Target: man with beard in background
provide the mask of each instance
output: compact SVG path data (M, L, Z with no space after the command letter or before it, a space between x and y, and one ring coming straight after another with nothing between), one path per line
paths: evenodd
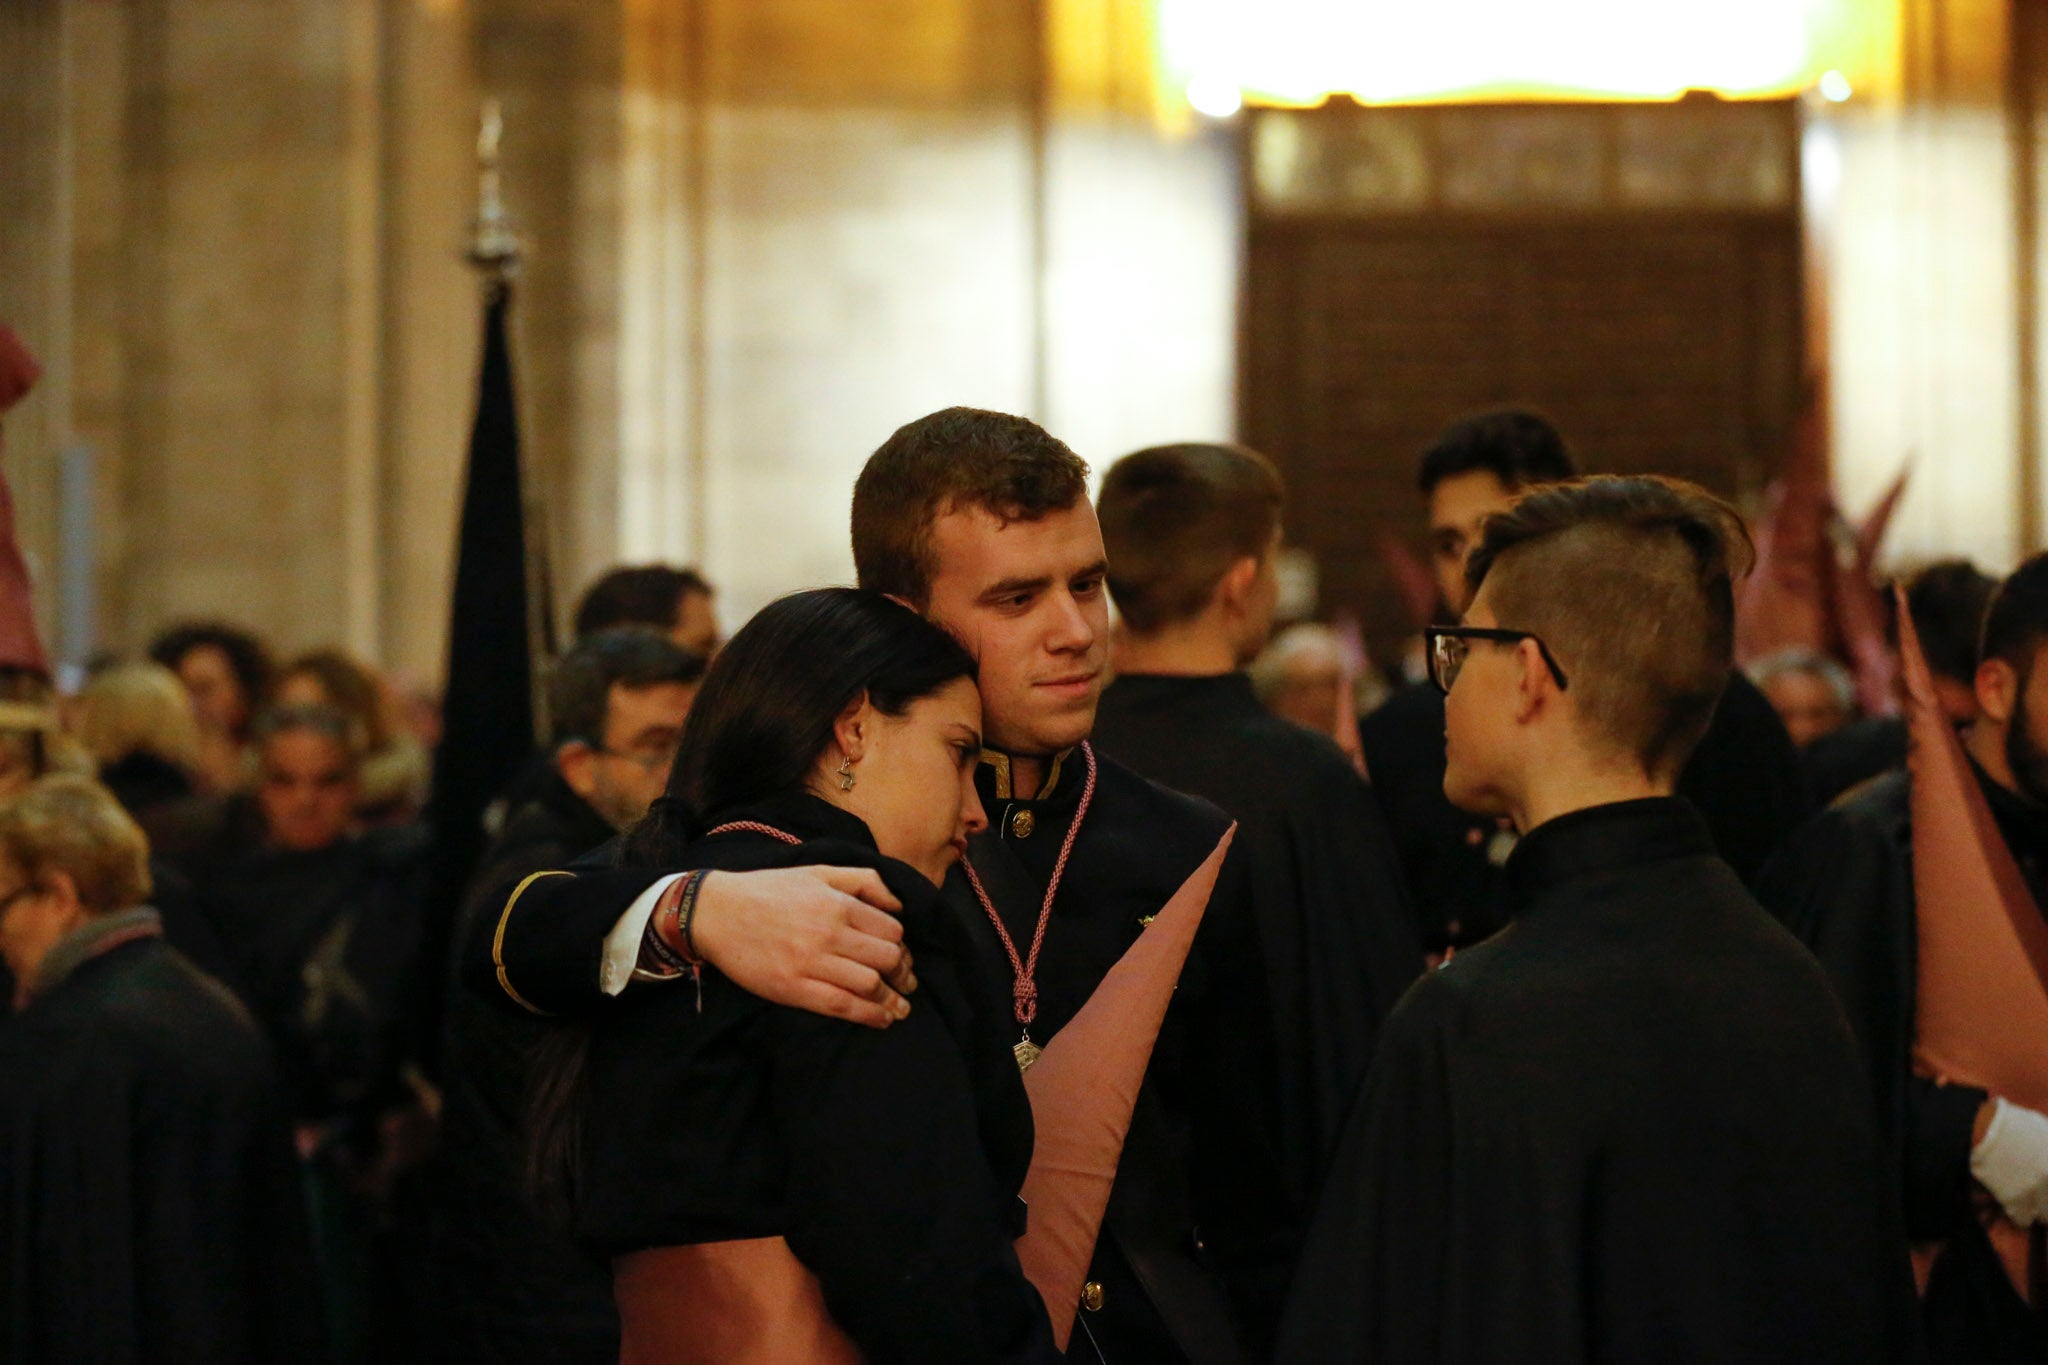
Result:
M1966 1085L1940 1083L1915 1073L1917 937L1910 772L1902 767L1847 794L1782 846L1760 878L1757 895L1810 947L1826 968L1865 1054L1879 1115L1900 1166L1907 1231L1917 1245L1940 1248L1926 1288L1925 1313L1934 1358L1992 1362L2048 1360L2048 1335L2038 1313L2012 1287L1986 1236L1985 1220L2000 1211L2017 1226L2036 1230L2048 1208L2048 1117ZM1986 615L1974 684L1979 713L1963 732L1963 746L1997 827L2038 905L2048 904L2048 554L2025 561L1999 588Z
M1503 871L1516 837L1496 819L1459 810L1445 797L1445 704L1437 689L1425 681L1399 692L1360 723L1370 780L1385 812L1422 925L1424 944L1433 951L1460 948L1488 937L1504 924L1509 909ZM1432 563L1441 597L1442 620L1454 620L1470 604L1464 566L1489 517L1506 511L1531 490L1574 477L1578 464L1560 432L1544 415L1510 408L1470 415L1446 428L1420 458L1418 484L1427 501ZM1750 883L1782 836L1806 817L1808 806L1797 751L1766 697L1740 673L1731 677L1711 724L1679 778L1678 791L1704 815L1718 851Z

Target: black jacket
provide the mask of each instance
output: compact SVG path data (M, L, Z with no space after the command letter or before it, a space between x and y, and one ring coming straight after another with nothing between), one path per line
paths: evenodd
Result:
M1974 1199L1970 1163L1974 1118L1987 1095L1972 1086L1939 1084L1915 1073L1917 928L1913 875L1910 776L1900 769L1849 792L1787 841L1759 883L1759 896L1819 958L1858 1038L1879 1118L1901 1177L1901 1201L1908 1232L1917 1243L1940 1242L1947 1246L1930 1279L1925 1305L1928 1334L1937 1359L1997 1362L2048 1361L2048 1329L2014 1294L1982 1231ZM2039 905L2048 903L2048 814L1994 783L1978 769L1977 782Z
M1296 1281L1279 1358L1313 1362L1752 1361L1867 1363L1917 1358L1912 1284L1883 1152L1851 1035L1814 959L1760 907L1714 850L1704 822L1683 800L1664 798L1591 808L1545 823L1521 842L1506 869L1513 922L1417 984L1389 1020Z
M1272 1078L1272 1112L1256 1128L1273 1142L1254 1159L1280 1177L1273 1188L1244 1190L1255 1202L1231 1212L1259 1241L1279 1248L1263 1285L1238 1276L1232 1292L1253 1342L1268 1342L1341 1122L1365 1073L1380 1023L1422 969L1422 954L1399 866L1379 806L1351 763L1330 740L1274 715L1258 701L1245 674L1202 677L1122 675L1105 691L1094 737L1104 752L1168 787L1213 801L1240 824L1231 856L1244 864L1271 1014L1261 1031L1271 1050L1258 1068Z
M442 1033L443 1103L440 1146L429 1175L433 1198L433 1258L438 1287L434 1325L440 1336L439 1358L451 1360L524 1359L556 1365L609 1365L619 1354L618 1326L608 1266L537 1214L527 1191L525 1138L530 1058L554 1030L538 1017L496 1009L455 980L448 985ZM464 896L462 931L475 917L493 915L492 893L534 872L564 866L610 840L615 831L551 769L511 811Z
M1287 1247L1270 1244L1238 1211L1273 1207L1285 1184L1264 1156L1275 1149L1279 1107L1266 973L1241 860L1233 859L1217 886L1159 1039L1126 1143L1090 1276L1102 1291L1079 1317L1069 1358L1127 1362L1238 1359L1237 1328L1222 1281L1288 1265ZM1232 821L1209 803L1167 789L1101 757L1096 792L1053 905L1038 970L1034 1040L1042 1044L1070 1020L1162 906L1213 853ZM661 877L659 869L610 869L593 860L577 876L537 880L512 902L510 884L494 892L495 913L480 916L465 936L462 965L468 984L500 1007L580 1019L607 1002L599 987L604 938L636 895ZM1010 789L1002 756L990 755L977 777L992 828L971 841L970 857L1013 940L1027 952L1050 878L1086 788L1086 764L1079 750L1064 756L1041 798L1020 798ZM1001 1007L1011 1000L1009 959L965 877L956 868L943 893Z
M269 1046L235 997L158 938L122 944L86 963L0 1028L0 1313L0 1358L49 1364L118 1365L122 1362L316 1362L326 1354L299 1174Z
M683 983L629 992L597 1011L587 1062L576 1227L582 1239L609 1256L668 1245L780 1236L816 1276L834 1318L871 1359L927 1363L1057 1361L1043 1302L1021 1272L1011 1241L1023 1231L1025 1211L1018 1194L1032 1151L1032 1124L1000 991L980 977L982 965L954 915L919 873L881 856L861 821L813 796L793 793L719 816L763 823L800 838L799 847L750 831L710 836L691 851L698 866L737 870L824 863L875 868L902 902L906 941L916 958L920 987L910 1015L887 1030L874 1030L764 1002L708 971L700 989Z

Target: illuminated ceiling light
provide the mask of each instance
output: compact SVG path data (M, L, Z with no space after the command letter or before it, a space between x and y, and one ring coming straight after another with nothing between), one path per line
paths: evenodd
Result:
M1695 88L1734 97L1783 96L1814 86L1821 71L1847 63L1817 59L1818 35L1832 33L1869 7L1869 0L1529 0L1156 0L1159 63L1173 83L1196 81L1206 90L1228 83L1243 98L1266 104L1314 105L1330 94L1347 93L1367 104L1449 99L1674 99Z
M1818 87L1824 98L1833 103L1842 103L1851 99L1852 89L1849 81L1840 70L1828 70L1819 78Z
M1207 77L1196 77L1186 86L1186 97L1190 106L1203 115L1219 120L1230 118L1240 110L1243 102L1241 92L1237 86L1229 82Z

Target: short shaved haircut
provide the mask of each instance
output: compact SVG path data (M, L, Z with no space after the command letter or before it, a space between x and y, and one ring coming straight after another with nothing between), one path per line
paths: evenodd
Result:
M1200 614L1233 564L1244 558L1262 559L1269 553L1281 519L1283 488L1279 473L1262 455L1238 445L1187 443L1144 449L1118 460L1106 473L1096 506L1110 563L1108 585L1119 611L1132 629L1146 635Z
M1549 648L1568 678L1577 713L1592 732L1657 776L1675 776L1708 728L1733 666L1734 584L1752 565L1755 551L1741 516L1730 505L1692 483L1645 476L1589 478L1541 487L1487 521L1467 565L1467 584L1475 597L1483 584L1500 627L1534 633Z

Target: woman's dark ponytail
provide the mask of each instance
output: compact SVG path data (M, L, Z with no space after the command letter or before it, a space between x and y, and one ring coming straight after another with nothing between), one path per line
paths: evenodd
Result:
M689 801L671 792L656 799L644 817L627 832L621 851L621 864L631 867L666 867L676 865L689 845L703 835L706 826Z

